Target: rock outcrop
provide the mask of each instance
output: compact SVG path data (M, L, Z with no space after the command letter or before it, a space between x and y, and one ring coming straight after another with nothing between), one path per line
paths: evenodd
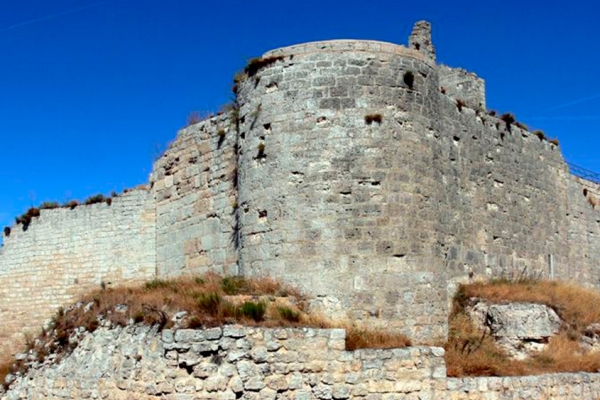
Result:
M542 304L528 303L489 304L485 302L474 300L477 302L467 310L478 327L489 332L495 338L498 345L509 353L514 359L524 359L544 349L550 337L554 336L559 331L562 321L553 309Z

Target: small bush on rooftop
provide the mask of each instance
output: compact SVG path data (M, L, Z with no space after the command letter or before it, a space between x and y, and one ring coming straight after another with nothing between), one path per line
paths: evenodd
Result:
M551 139L548 139L548 142L556 146L559 146L559 140L555 138Z
M4 230L4 235L5 237L9 237L11 233L11 228L7 226L5 226L3 232Z
M244 71L248 77L252 77L256 75L260 69L264 68L284 59L284 56L270 56L272 57L259 58L261 57L256 57L249 60L244 70Z
M104 202L106 200L103 194L97 194L86 199L84 203L86 204L84 205L90 205Z
M510 125L514 124L516 120L515 119L514 115L511 113L505 113L500 116L500 119L506 123L507 127L510 127Z
M71 200L63 204L63 207L68 208L72 210L76 208L79 204L79 202L75 200Z
M59 203L54 201L49 201L51 202L43 202L40 206L39 208L43 210L60 208L59 207Z
M534 133L534 135L540 139L540 141L542 141L546 139L546 137L543 131L539 130L536 130Z
M525 124L521 122L518 121L513 124L523 130L528 131L529 131L529 129L526 124Z

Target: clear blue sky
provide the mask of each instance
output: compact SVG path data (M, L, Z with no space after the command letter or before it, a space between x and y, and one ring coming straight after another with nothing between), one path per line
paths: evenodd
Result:
M14 216L45 200L81 199L96 193L108 193L147 182L153 160L184 124L190 110L214 111L231 98L231 77L250 58L276 47L314 40L342 38L372 39L405 44L414 22L425 18L433 23L433 38L439 62L472 70L486 80L488 108L515 113L518 119L559 139L567 160L600 172L600 143L598 128L600 121L600 49L600 3L595 1L412 1L393 0L295 1L106 0L3 0L0 16L0 161L0 227L12 224Z

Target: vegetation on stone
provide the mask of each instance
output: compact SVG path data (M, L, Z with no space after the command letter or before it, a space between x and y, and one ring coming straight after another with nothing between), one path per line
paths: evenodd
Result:
M449 322L449 338L445 348L449 376L500 376L529 375L560 372L600 372L600 352L585 345L586 341L590 342L596 333L589 330L600 321L600 309L589 305L600 303L600 292L569 283L522 277L516 280L504 279L461 285L454 299L452 311ZM465 310L472 298L494 304L521 303L533 303L546 305L556 312L560 317L562 324L557 334L551 337L542 351L527 359L519 360L511 358L507 352L498 345L489 331L479 329Z
M348 332L346 343L348 349L369 347L378 348L407 347L411 342L403 335L370 330L356 325L330 321L319 315L313 315L306 310L306 299L297 289L270 278L250 279L238 277L223 277L210 273L202 276L173 279L155 279L137 287L102 288L87 295L67 309L59 309L48 326L42 329L40 335L34 340L28 340L24 357L0 364L0 382L8 373L22 376L33 363L58 362L73 351L86 332L93 332L100 327L125 327L134 324L152 325L160 329L202 329L238 323L251 326L282 327L346 328Z

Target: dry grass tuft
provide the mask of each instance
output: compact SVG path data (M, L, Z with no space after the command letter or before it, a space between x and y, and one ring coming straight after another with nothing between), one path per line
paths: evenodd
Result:
M366 125L371 125L374 123L378 123L376 124L381 125L383 118L381 114L369 114L364 117Z
M402 348L411 346L411 342L404 334L389 332L382 330L373 330L365 329L354 326L346 327L346 350L353 350L363 348L385 349L394 348Z
M588 325L600 321L600 310L589 306L600 301L599 292L569 283L534 279L522 279L514 282L504 279L485 283L481 282L461 286L455 297L453 310L449 322L449 339L446 345L446 360L449 376L503 376L526 375L561 372L597 372L600 368L600 353L583 351L578 341ZM550 340L548 347L542 352L528 360L520 361L510 359L504 351L497 347L493 338L475 327L464 311L467 301L474 296L490 303L515 302L529 302L543 304L554 309L564 322L561 332Z
M525 374L525 369L517 362L510 359L507 354L496 346L493 338L478 330L472 323L467 315L461 312L456 312L451 317L449 323L449 339L445 346L446 353L445 358L447 366L447 374L452 377L471 376L497 376L520 375Z

